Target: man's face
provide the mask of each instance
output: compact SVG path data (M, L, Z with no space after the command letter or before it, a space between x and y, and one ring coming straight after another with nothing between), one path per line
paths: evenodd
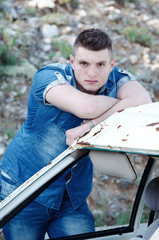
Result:
M86 49L82 47L78 47L73 58L72 54L70 57L70 61L72 65L74 72L76 83L79 89L83 92L85 92L91 94L96 94L102 86L104 86L108 79L109 74L114 66L115 60L111 60L111 57L108 49L106 49L98 51L93 51Z

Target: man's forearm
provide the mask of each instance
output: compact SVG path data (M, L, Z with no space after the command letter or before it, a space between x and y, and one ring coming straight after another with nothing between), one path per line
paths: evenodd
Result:
M127 108L130 107L138 106L139 105L144 104L151 103L151 99L150 99L146 101L141 102L137 101L135 102L134 98L128 98L130 99L125 99L121 100L111 108L105 112L100 116L96 118L92 119L94 123L94 125L96 125L103 121L109 117L116 112Z
M93 117L94 115L91 116L88 121L91 119L93 122L95 126L106 119L110 116L116 112L124 109L130 107L134 107L139 105L151 103L151 99L149 95L145 90L138 82L134 81L125 84L121 87L120 88L117 93L117 98L119 99L115 99L109 98L105 96L104 100L108 101L101 107L105 106L105 111L99 111L98 107L98 104L94 106L98 109L97 113L101 112L102 113L95 116L97 117ZM89 130L89 126L87 122L85 124L76 128L68 130L66 135L68 140L69 145L71 144L74 139L78 137L85 132Z
M141 100L137 99L135 100L134 98L124 99L119 101L111 108L98 117L93 119L92 120L95 126L99 124L99 123L103 121L116 112L124 109L129 107L133 107L138 105L151 103L151 100L148 96L146 99L142 99L141 97ZM75 128L71 129L66 132L67 140L67 144L70 146L74 139L75 139L80 136L85 132L87 132L90 128L86 120L86 123L82 125Z
M131 104L131 102L129 102L125 99L120 101L111 108L105 112L100 116L96 118L92 119L95 125L96 125L103 121L109 117L116 112L124 109L128 107L131 107L135 105Z
M151 103L152 101L148 92L143 88L141 84L140 85L137 81L133 81L125 84L118 90L117 94L117 98L120 99L120 100L109 109L107 110L102 114L96 118L93 119L94 124L96 125L101 122L103 121L116 112L124 109L130 107L134 107L139 105Z
M65 85L56 86L52 88L47 92L46 97L47 102L48 102L60 109L64 111L69 112L83 119L90 119L98 117L110 108L116 104L119 100L111 97L100 95L92 95L81 92L73 87L69 85Z

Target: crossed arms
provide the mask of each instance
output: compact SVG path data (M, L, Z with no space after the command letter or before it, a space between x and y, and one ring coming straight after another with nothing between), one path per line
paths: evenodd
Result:
M69 85L63 84L65 85L59 85L52 88L48 91L46 95L46 99L48 102L64 111L69 112L79 117L79 118L93 120L95 125L103 121L114 113L125 108L132 107L144 104L151 103L151 99L148 93L142 86L139 82L135 81L131 81L126 83L120 87L117 93L116 99L110 97L99 95L91 95L80 91ZM70 146L74 140L85 132L89 130L89 125L86 123L82 125L75 128L69 129L66 133L66 143Z

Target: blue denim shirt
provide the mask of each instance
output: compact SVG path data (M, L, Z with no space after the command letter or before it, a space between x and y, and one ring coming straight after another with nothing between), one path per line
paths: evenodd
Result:
M69 84L77 88L74 78L73 71L71 64L66 65L58 64L53 64L43 67L35 74L34 79L28 100L28 115L26 120L16 135L7 148L2 158L1 165L1 170L7 174L12 179L16 182L17 187L46 165L48 164L68 147L66 144L66 137L65 132L69 129L80 125L83 120L71 113L65 112L50 104L45 99L45 95L50 88L60 84ZM67 189L70 198L73 206L75 209L79 207L82 202L86 199L91 191L92 187L93 167L90 158L87 156L81 160L74 166L68 170L51 185L41 194L34 200L49 208L59 209L60 207L65 189ZM123 84L131 80L135 80L131 74L120 68L114 67L105 86L101 88L98 94L110 96L115 98L118 90ZM68 172L71 172L71 177L67 182L67 176Z

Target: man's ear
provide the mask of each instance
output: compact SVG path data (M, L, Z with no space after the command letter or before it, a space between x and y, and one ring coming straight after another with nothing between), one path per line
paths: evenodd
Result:
M111 72L113 68L114 68L115 62L115 57L112 61L111 59Z
M74 58L71 54L70 56L70 63L72 64L72 68L73 68L74 60Z

